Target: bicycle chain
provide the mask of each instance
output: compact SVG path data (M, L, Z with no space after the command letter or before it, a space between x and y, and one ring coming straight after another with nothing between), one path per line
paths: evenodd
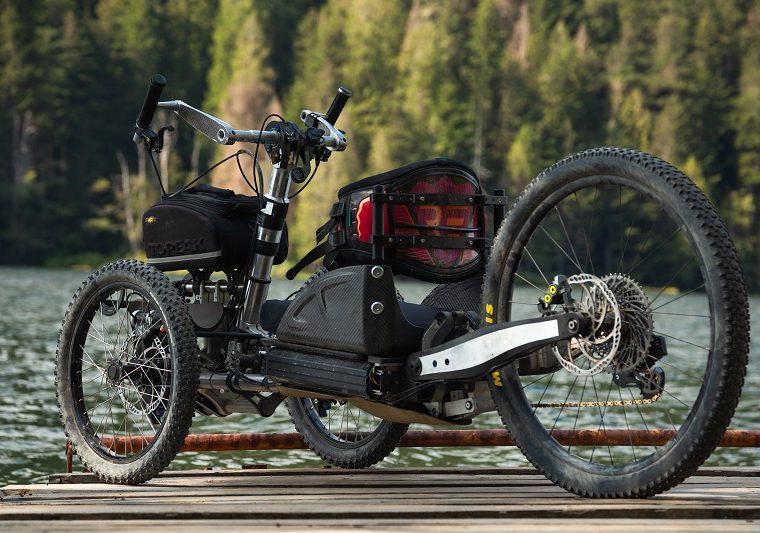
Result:
M659 400L662 395L658 394L650 398L637 400L622 400L599 402L568 402L542 403L532 404L532 408L543 408L586 407L607 407L633 405L652 404Z

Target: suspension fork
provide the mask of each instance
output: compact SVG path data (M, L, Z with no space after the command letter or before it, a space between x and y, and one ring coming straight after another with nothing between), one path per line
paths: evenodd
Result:
M289 205L289 193L292 181L302 182L304 176L309 174L309 163L315 155L322 160L327 160L327 156L320 151L315 154L312 150L317 143L321 143L324 132L310 125L306 132L301 132L295 124L288 122L278 122L271 129L279 133L278 141L266 146L272 165L268 191L264 196L264 202L257 218L257 230L253 240L254 254L251 269L247 274L242 312L238 322L238 327L243 330L253 329L260 321L260 312L268 294L274 257L279 247ZM345 148L345 137L332 127L351 93L342 87L325 117L318 120ZM301 179L293 180L292 172L298 168L299 157L303 162L307 171L301 173Z
M238 324L239 328L245 330L251 329L260 322L260 314L262 306L266 300L271 280L271 274L274 258L280 243L289 205L288 197L291 184L290 172L295 166L295 161L291 161L288 152L293 152L282 150L287 153L278 162L274 163L271 171L268 191L264 196L264 202L257 219L257 230L253 240L254 256L251 269L247 276L242 312Z
M257 218L257 227L253 242L254 255L251 269L247 274L242 313L237 326L243 330L253 329L260 321L260 313L267 296L271 279L271 273L274 259L280 243L289 205L289 195L292 179L292 171L298 167L299 156L306 164L312 157L310 141L298 128L295 124L288 122L280 122L273 125L272 129L280 134L277 142L266 146L272 165L268 190L264 197L264 201Z

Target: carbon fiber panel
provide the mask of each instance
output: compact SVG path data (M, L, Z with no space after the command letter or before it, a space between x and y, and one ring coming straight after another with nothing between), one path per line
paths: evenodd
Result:
M277 330L278 339L289 342L367 355L380 355L390 352L393 347L393 327L397 310L396 293L390 268L383 267L383 275L377 279L371 275L372 266L355 266L324 273L304 288L285 314ZM383 310L374 314L369 307L379 303Z
M318 347L363 355L401 357L418 349L421 333L404 319L399 308L391 270L387 267L363 265L343 268L321 274L304 287L294 302L289 307L278 326L277 334L278 340L301 345ZM376 278L371 273L373 268L382 269L382 275Z

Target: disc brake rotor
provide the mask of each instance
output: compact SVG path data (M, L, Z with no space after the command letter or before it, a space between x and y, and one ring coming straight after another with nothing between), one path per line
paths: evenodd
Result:
M125 364L126 371L123 380L117 386L117 390L127 410L136 415L152 415L164 407L164 399L168 388L167 377L168 370L165 366L166 356L166 350L161 341L156 336L150 346L138 354L134 354Z
M581 296L577 301L580 311L588 316L592 322L588 335L579 335L571 339L563 346L555 345L552 350L559 363L568 371L579 376L590 376L595 375L607 369L615 357L621 342L622 317L615 295L603 280L593 275L583 273L571 276L567 280L568 284L581 289Z

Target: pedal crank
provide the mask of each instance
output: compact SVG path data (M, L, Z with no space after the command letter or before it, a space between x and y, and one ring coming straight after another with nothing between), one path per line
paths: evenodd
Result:
M408 366L412 379L423 381L443 379L456 380L468 380L480 378L489 371L511 363L521 358L530 356L537 348L582 334L590 325L587 319L578 312L566 312L539 318L503 323L474 331L431 349L420 351L410 356Z

